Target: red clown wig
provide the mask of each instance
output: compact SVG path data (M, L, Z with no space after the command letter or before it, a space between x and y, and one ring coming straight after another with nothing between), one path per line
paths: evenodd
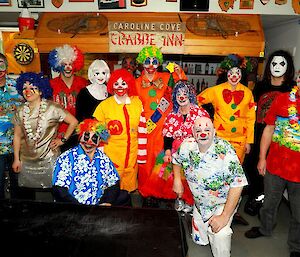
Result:
M116 81L120 78L127 83L128 87L128 96L131 96L136 95L135 84L135 80L132 74L125 69L118 69L111 73L111 76L108 82L107 87L108 92L113 95L114 91L113 90L113 86Z

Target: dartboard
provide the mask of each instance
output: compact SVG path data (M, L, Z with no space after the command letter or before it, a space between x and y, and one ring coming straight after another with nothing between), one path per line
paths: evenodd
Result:
M34 56L34 52L31 46L25 43L20 43L16 45L13 52L15 60L20 64L22 65L26 65L30 64L33 60Z

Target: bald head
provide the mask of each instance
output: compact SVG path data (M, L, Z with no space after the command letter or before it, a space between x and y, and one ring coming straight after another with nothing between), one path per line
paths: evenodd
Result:
M205 152L210 146L212 143L213 139L215 135L215 130L211 119L206 117L197 117L194 124L193 129L193 135L198 144L199 148L201 152Z

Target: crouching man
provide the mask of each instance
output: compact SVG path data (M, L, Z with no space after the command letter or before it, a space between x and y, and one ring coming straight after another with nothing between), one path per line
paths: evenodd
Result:
M194 198L195 204L193 208L192 233L193 241L198 244L202 245L206 245L210 243L212 252L214 257L229 257L231 249L231 239L232 233L231 224L233 216L236 211L243 187L248 184L244 173L234 149L227 141L215 136L215 131L212 121L206 117L197 117L193 129L193 137L184 140L177 152L173 154L174 174L174 182L173 189L180 199L183 193L183 187L180 176L181 169L183 169L185 175Z
M126 191L120 190L120 179L116 169L111 161L98 147L101 141L106 141L109 135L105 127L95 119L86 119L79 124L77 130L79 137L79 144L73 148L68 150L60 155L56 162L53 177L53 193L56 200L63 202L69 202L90 205L130 205L130 197Z

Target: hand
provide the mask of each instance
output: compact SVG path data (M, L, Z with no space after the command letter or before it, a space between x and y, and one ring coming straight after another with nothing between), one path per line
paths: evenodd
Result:
M181 80L181 69L180 65L179 65L175 63L174 68L174 73L175 71Z
M260 175L264 176L266 172L266 159L259 159L259 161L257 165L257 169L258 169Z
M168 163L172 161L171 151L168 149L165 151L165 154L163 158L164 162L167 162Z
M215 233L217 233L228 224L229 218L228 218L221 214L221 215L212 216L209 220L208 223L211 227L212 231Z
M100 206L112 206L111 203L102 203L100 204L98 205Z
M183 185L181 179L174 179L173 186L173 191L177 194L178 198L181 198L183 194L184 190Z
M251 149L251 145L247 143L245 145L245 153L248 154L249 154Z
M63 146L63 142L60 140L62 139L56 138L52 140L49 146L52 150L54 150L61 146L62 144Z
M13 165L12 163L12 168L15 173L20 173L21 172L22 164L20 160L14 160Z

